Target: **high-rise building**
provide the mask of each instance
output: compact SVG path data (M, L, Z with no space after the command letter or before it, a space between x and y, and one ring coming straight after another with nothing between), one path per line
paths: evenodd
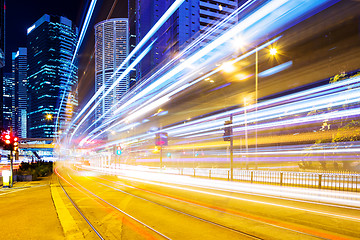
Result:
M27 138L27 88L27 48L19 48L17 52L13 54L13 71L12 69L14 79L13 86L13 94L12 92L14 106L13 107L12 122L13 130L17 136L23 138Z
M3 87L3 68L5 65L5 12L6 8L5 4L5 0L0 0L0 89L4 88ZM0 91L0 127L3 127L3 91Z
M6 130L10 130L10 126L12 126L12 110L13 90L13 82L14 82L12 73L4 73L3 88L3 128Z
M60 111L58 122L62 123L69 118L70 113L66 112L66 104L62 104L61 110L59 109L61 98L64 94L68 95L72 91L78 80L76 63L71 63L77 42L78 30L68 18L59 16L53 16L45 14L27 30L28 71L28 106L27 110L28 114L28 137L37 138L53 138L58 136L57 130L62 126L55 126L57 113Z
M136 48L136 21L137 17L136 10L136 1L134 0L128 0L128 12L129 32L129 53ZM136 71L135 69L131 71L129 75L129 88L136 84L136 79L137 79L136 75ZM134 55L131 60L132 63L135 60L136 56L137 55Z
M100 22L95 25L95 91L98 91L102 86L106 86L99 98L105 93L123 72L127 68L128 64L125 64L121 70L115 73L117 69L125 59L129 52L129 42L128 44L129 35L128 18L118 18L116 19L111 19ZM105 114L122 96L129 88L129 76L125 76L116 86L100 103L100 105L96 108L95 117L96 120Z
M212 40L226 29L238 20L233 19L215 31L210 34L207 34L210 29L233 12L237 8L240 1L232 0L215 0L211 1L205 0L188 0L183 2L178 9L156 33L152 39L157 39L149 53L145 57L136 68L137 70L136 76L138 81L147 74L153 71L164 61L170 60L193 41L197 38L206 35L197 47L200 48ZM135 14L136 20L136 35L137 43L141 41L151 28L160 18L175 0L160 1L158 0L129 0L133 6L135 1L135 11L129 11L129 14Z

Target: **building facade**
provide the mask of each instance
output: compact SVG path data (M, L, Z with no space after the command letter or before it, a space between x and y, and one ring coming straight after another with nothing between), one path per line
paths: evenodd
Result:
M13 81L14 83L13 74L11 73L4 73L3 84L3 127L5 130L9 130L12 125L12 110L13 92Z
M58 136L57 129L61 129L61 126L55 126L57 122L62 123L66 121L71 113L66 113L66 104L63 104L61 109L59 109L61 98L65 93L67 97L78 81L76 64L71 63L77 42L78 31L71 21L65 17L57 16L53 16L45 14L27 30L28 71L28 105L27 109L28 117L27 121L28 137L35 138L53 138ZM59 110L60 112L58 121L55 119Z
M13 74L13 86L12 91L13 101L12 124L14 133L18 136L22 138L27 138L27 48L19 48L18 51L12 54L13 60L12 58L13 66L12 72Z
M244 1L230 0L216 0L212 1L204 0L188 0L183 2L178 9L156 33L152 39L157 39L155 43L150 51L136 68L137 70L136 76L138 81L158 68L162 62L166 62L175 57L179 52L185 48L192 42L199 37L203 37L202 41L195 47L200 48L212 40L231 25L238 21L234 19L219 28L215 31L209 32L214 26L233 12ZM155 0L134 0L136 11L129 11L129 13L135 14L136 22L136 42L139 43L144 37L155 23L159 20L169 7L173 4L174 0L167 0L163 1Z
M103 21L95 25L95 89L96 93L102 86L106 86L98 99L104 94L124 71L129 64L125 64L120 71L115 72L128 55L129 53L129 27L127 18L118 18L116 19L111 19ZM129 87L129 75L121 80L111 92L102 100L101 100L99 105L96 109L95 116L95 120L100 119L106 113L105 117L110 114L106 114L109 109L126 93Z
M3 87L3 80L4 82L3 75L3 68L5 65L5 17L6 5L5 0L0 0L0 89L4 88ZM3 127L3 118L4 120L3 111L3 91L0 91L0 128Z

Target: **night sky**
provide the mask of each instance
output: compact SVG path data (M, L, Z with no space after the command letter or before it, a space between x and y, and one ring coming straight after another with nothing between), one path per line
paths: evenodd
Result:
M6 37L5 41L6 57L6 64L4 72L11 72L11 52L17 51L18 47L26 47L27 28L37 21L42 15L46 14L64 16L73 21L80 29L87 10L91 0L6 0ZM91 97L90 95L93 91L94 81L94 62L91 58L94 48L94 35L93 26L98 22L104 20L109 16L110 18L123 17L127 17L127 0L98 0L93 17L86 35L86 38L79 53L79 90L79 98L80 104Z

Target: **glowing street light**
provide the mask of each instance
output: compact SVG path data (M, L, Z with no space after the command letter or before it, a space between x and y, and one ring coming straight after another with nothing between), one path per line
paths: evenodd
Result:
M271 55L275 56L277 53L277 49L275 48L271 48L270 51L270 55Z
M48 114L45 116L47 120L52 120L53 116L54 115Z
M231 73L231 72L235 71L235 68L232 62L226 62L222 64L221 67L222 70L227 73Z

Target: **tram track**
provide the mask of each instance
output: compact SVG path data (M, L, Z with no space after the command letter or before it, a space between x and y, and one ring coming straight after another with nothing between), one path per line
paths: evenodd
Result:
M264 239L254 235L243 231L214 222L185 212L177 209L172 208L163 204L144 198L123 190L111 186L106 184L100 183L94 180L91 180L97 183L110 188L143 200L160 206L168 209L191 217L210 224L233 231L239 234L249 237L253 239ZM296 230L282 226L277 225L256 219L243 216L226 211L219 208L212 208L212 210L219 212L223 214L231 214L236 216L247 220L254 221L274 227L300 234L320 239L329 239L320 236L307 233ZM183 202L187 204L191 204L197 206L195 207L211 208L211 207L189 201L188 201L167 195L154 192L122 183L109 180L104 178L96 177L98 179L116 184L148 193L157 195L161 197L165 197L171 200L176 201Z
M132 220L143 227L144 227L159 237L157 238L150 237L147 239L168 239L168 240L172 239L167 236L148 225L122 210L109 202L103 199L102 198L91 191L87 189L78 183L75 183L79 186L74 188L77 189L75 190L82 191L77 187L79 187L94 197L102 203L105 204L110 207L115 211L120 213L127 218ZM64 181L70 185L75 186L72 184L67 180L55 169L55 173L57 174L60 187L64 192L67 197L73 206L81 216L90 228L95 232L99 239L106 239L103 235L99 229L95 228L94 223L91 222L89 218L85 216L85 215L79 206L77 205L68 192L61 183L60 178Z
M159 192L150 188L146 188L133 184L120 180L111 180L107 178L96 176L87 176L77 179L73 178L72 176L78 177L84 174L75 170L74 174L67 173L67 181L63 176L57 175L71 185L76 185L77 190L84 192L111 208L115 211L131 219L161 238L154 239L180 239L174 234L163 226L159 227L162 223L161 221L156 224L150 219L151 227L149 224L149 219L144 219L140 212L132 209L125 210L118 201L114 201L113 195L121 199L131 199L132 202L137 199L135 204L141 208L141 206L146 206L147 211L157 211L159 207L165 209L162 212L170 211L174 213L168 212L169 216L176 216L176 214L180 214L184 216L183 221L187 217L194 219L188 222L195 223L197 221L209 226L209 228L219 228L221 233L231 232L239 237L239 239L268 239L263 232L242 226L238 221L253 222L252 225L264 225L260 228L269 228L278 229L277 232L289 232L285 234L303 236L302 239L348 239L326 231L317 231L310 227L291 223L255 215L234 209L224 209L221 205L217 206L210 205L205 202L201 202L173 195L163 192ZM232 222L227 222L221 219L214 218L217 214L233 220ZM90 188L84 187L88 185L82 185L81 180L88 184L91 180ZM108 194L115 191L124 195ZM203 213L207 211L210 213L210 217ZM203 209L200 213L195 209ZM186 209L186 205L192 206ZM162 229L160 233L157 229ZM139 217L143 218L140 222ZM150 207L151 203L154 207ZM174 204L175 200L178 203Z

